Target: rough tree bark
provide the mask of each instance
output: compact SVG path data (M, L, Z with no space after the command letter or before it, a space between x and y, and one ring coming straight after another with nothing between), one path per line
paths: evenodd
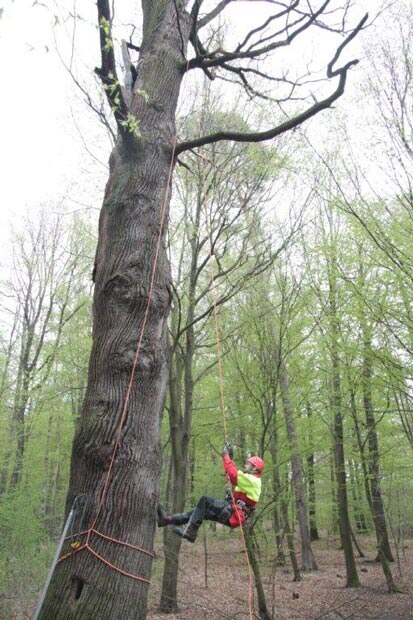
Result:
M170 299L170 274L164 241L166 226L161 227L161 208L168 203L169 177L175 131L175 113L182 76L182 38L188 39L189 20L182 14L179 24L174 2L165 0L155 2L144 0L143 5L143 38L140 50L139 73L130 107L134 117L139 120L139 138L134 135L131 127L119 126L119 139L110 159L110 176L106 187L99 225L99 240L96 254L93 317L93 340L86 395L74 442L67 510L78 494L86 493L89 498L88 526L97 519L96 529L104 534L152 551L161 463L160 443L160 423L167 382L166 330ZM85 548L58 564L40 615L44 619L142 619L146 617L147 583L125 576L106 565ZM151 556L106 540L93 534L89 546L112 564L140 578L150 579ZM146 312L146 323L135 375L132 382L126 417L112 470L110 464L133 366L139 336L142 331ZM105 2L98 2L101 32L108 41L108 7ZM153 290L148 307L152 272L159 236L162 240L159 249ZM102 51L102 77L110 80L108 59ZM103 504L99 507L106 480L109 484Z

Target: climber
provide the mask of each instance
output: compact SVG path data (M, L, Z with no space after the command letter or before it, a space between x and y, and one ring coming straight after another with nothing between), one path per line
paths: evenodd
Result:
M161 504L158 505L158 528L170 525L178 526L187 524L184 528L174 527L174 532L188 541L194 543L196 539L199 528L204 520L216 521L232 528L244 525L253 512L259 499L261 488L261 475L264 468L264 462L258 455L247 458L243 471L237 469L232 459L233 455L233 447L229 442L225 442L225 447L222 453L224 468L233 490L226 494L226 500L221 500L207 496L202 496L194 509L184 513L170 515L166 514Z

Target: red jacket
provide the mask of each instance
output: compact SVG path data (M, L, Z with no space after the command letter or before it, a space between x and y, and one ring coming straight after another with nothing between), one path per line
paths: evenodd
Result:
M237 500L244 502L248 508L254 508L258 501L261 490L261 481L259 473L245 473L237 469L235 464L231 459L229 455L224 455L223 460L224 468L227 476L233 488L234 504L234 509L228 521L228 525L233 528L244 524L246 520L246 513L236 504Z

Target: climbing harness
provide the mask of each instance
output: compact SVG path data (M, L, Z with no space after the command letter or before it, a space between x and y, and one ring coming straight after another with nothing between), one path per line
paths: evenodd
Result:
M249 505L244 501L240 499L236 499L235 503L238 509L244 514L245 522L246 523L254 513L255 507Z

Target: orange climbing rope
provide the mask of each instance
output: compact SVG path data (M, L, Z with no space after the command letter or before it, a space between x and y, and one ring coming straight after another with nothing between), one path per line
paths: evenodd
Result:
M60 563L85 549L91 553L95 557L101 561L105 565L119 573L134 580L139 581L145 583L149 585L151 581L145 578L128 572L118 567L109 561L101 555L87 542L82 544L77 548L70 552L60 557L57 563ZM115 539L111 539L112 542L133 548L151 556L151 557L155 557L153 553L138 547ZM94 530L93 533L97 533Z
M227 421L224 388L224 373L222 359L221 334L218 315L216 281L212 258L214 256L212 240L212 228L210 216L207 207L206 200L204 200L205 208L205 213L208 236L210 240L209 253L211 268L211 288L214 320L216 335L216 339L217 361L219 374L220 392L220 403L222 415L223 425L224 440L227 441ZM239 526L245 551L245 555L248 571L249 584L248 593L248 598L249 616L250 620L254 620L254 600L253 577L253 572L249 557L245 533L240 514L237 509L236 513L239 520ZM234 505L234 498L231 485L231 494L232 502ZM230 483L228 474L227 478ZM202 185L204 180L202 178Z
M148 318L153 292L162 238L162 233L165 221L168 198L168 193L171 182L178 134L174 134L171 157L161 210L159 229L146 306L136 350L132 366L131 374L121 414L118 425L114 444L105 481L96 514L92 524L87 530L71 535L67 539L86 536L86 540L70 552L60 557L58 564L84 550L88 551L96 558L108 567L127 577L150 585L150 580L123 570L112 563L97 552L91 545L91 537L96 536L113 543L138 551L151 557L155 557L154 552L122 541L106 535L98 531L95 527L105 502L109 488L116 456L125 422L140 352Z

